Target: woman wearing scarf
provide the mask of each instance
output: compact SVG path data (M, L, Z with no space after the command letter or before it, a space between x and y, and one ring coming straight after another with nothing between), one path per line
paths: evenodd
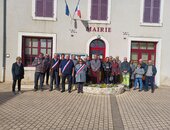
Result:
M87 68L86 63L85 65L83 61L81 58L78 62L78 63L75 67L76 75L75 73L76 81L78 84L78 93L81 93L79 92L83 93L83 85L85 81L86 83L86 74Z

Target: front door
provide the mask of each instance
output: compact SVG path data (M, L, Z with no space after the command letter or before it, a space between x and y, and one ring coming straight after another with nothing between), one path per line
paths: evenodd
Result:
M131 60L134 61L135 64L137 64L139 60L140 59L142 59L146 64L148 60L152 60L155 65L156 59L156 43L152 42L145 42L133 41L131 44Z
M104 41L100 39L96 39L94 40L90 43L90 47L89 51L90 49L89 55L91 59L93 59L95 54L97 54L100 58L101 59L103 60L105 57L105 49L106 49Z

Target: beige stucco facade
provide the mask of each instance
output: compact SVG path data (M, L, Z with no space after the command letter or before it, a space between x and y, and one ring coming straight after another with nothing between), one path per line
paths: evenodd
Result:
M7 81L12 79L11 72L11 65L15 60L16 56L21 55L21 51L22 41L21 39L22 35L43 36L47 35L53 37L53 43L54 45L53 52L63 53L62 52L66 53L87 54L88 56L89 45L92 40L96 39L99 35L106 44L106 56L120 56L121 61L125 55L130 59L130 45L134 38L143 41L151 40L152 41L158 42L157 50L156 65L158 69L158 73L156 79L157 85L168 85L170 82L170 72L169 68L170 58L168 58L170 45L169 46L170 36L169 38L170 32L170 7L169 9L170 1L168 0L162 0L162 13L161 17L162 21L161 25L157 26L148 26L142 25L141 20L141 16L142 0L127 0L123 1L117 0L109 0L110 4L109 9L109 19L108 23L93 23L88 20L90 16L90 0L80 0L80 7L82 15L82 20L75 16L77 23L77 28L74 28L74 20L72 20L67 16L65 14L65 2L61 0L56 0L56 20L37 20L33 18L33 14L34 0L8 0L7 3L7 52L11 57L6 59L7 64L6 77L6 81ZM34 68L30 67L25 67L25 81L33 81L34 73ZM90 32L86 31L87 24L90 27L96 27L111 28L111 32ZM70 8L71 16L73 14L77 1L72 1L68 0L68 4ZM0 20L0 29L3 27ZM76 33L71 33L72 28ZM0 33L0 37L2 37L1 31ZM2 61L0 60L0 66Z

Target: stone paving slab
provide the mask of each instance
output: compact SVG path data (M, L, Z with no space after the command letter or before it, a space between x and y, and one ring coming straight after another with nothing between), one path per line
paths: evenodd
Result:
M26 90L21 94L13 95L10 91L10 87L7 88L3 86L0 90L0 130L113 130L113 123L111 110L110 97L109 95L97 95L89 94L83 93L85 94L79 94L75 91L69 94L68 92L62 93L55 90L51 92L47 90L42 91L44 92L39 91L35 92Z
M125 130L170 130L170 87L162 87L157 89L156 89L155 93L151 93L150 91L146 92L142 91L143 92L138 92L138 90L132 90L121 95L116 96L120 112Z

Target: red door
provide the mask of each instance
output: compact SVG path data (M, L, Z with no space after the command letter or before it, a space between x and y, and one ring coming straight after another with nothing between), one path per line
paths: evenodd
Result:
M103 40L99 39L97 39L93 40L90 44L90 48L89 51L90 49L89 55L91 59L95 57L94 56L95 54L99 55L100 59L104 59L105 57L105 51L106 47L105 49L105 44Z
M131 45L131 60L134 61L135 64L137 64L139 60L140 59L142 59L146 64L148 60L152 60L155 65L156 59L156 44L158 43L150 42L145 42L133 41Z

